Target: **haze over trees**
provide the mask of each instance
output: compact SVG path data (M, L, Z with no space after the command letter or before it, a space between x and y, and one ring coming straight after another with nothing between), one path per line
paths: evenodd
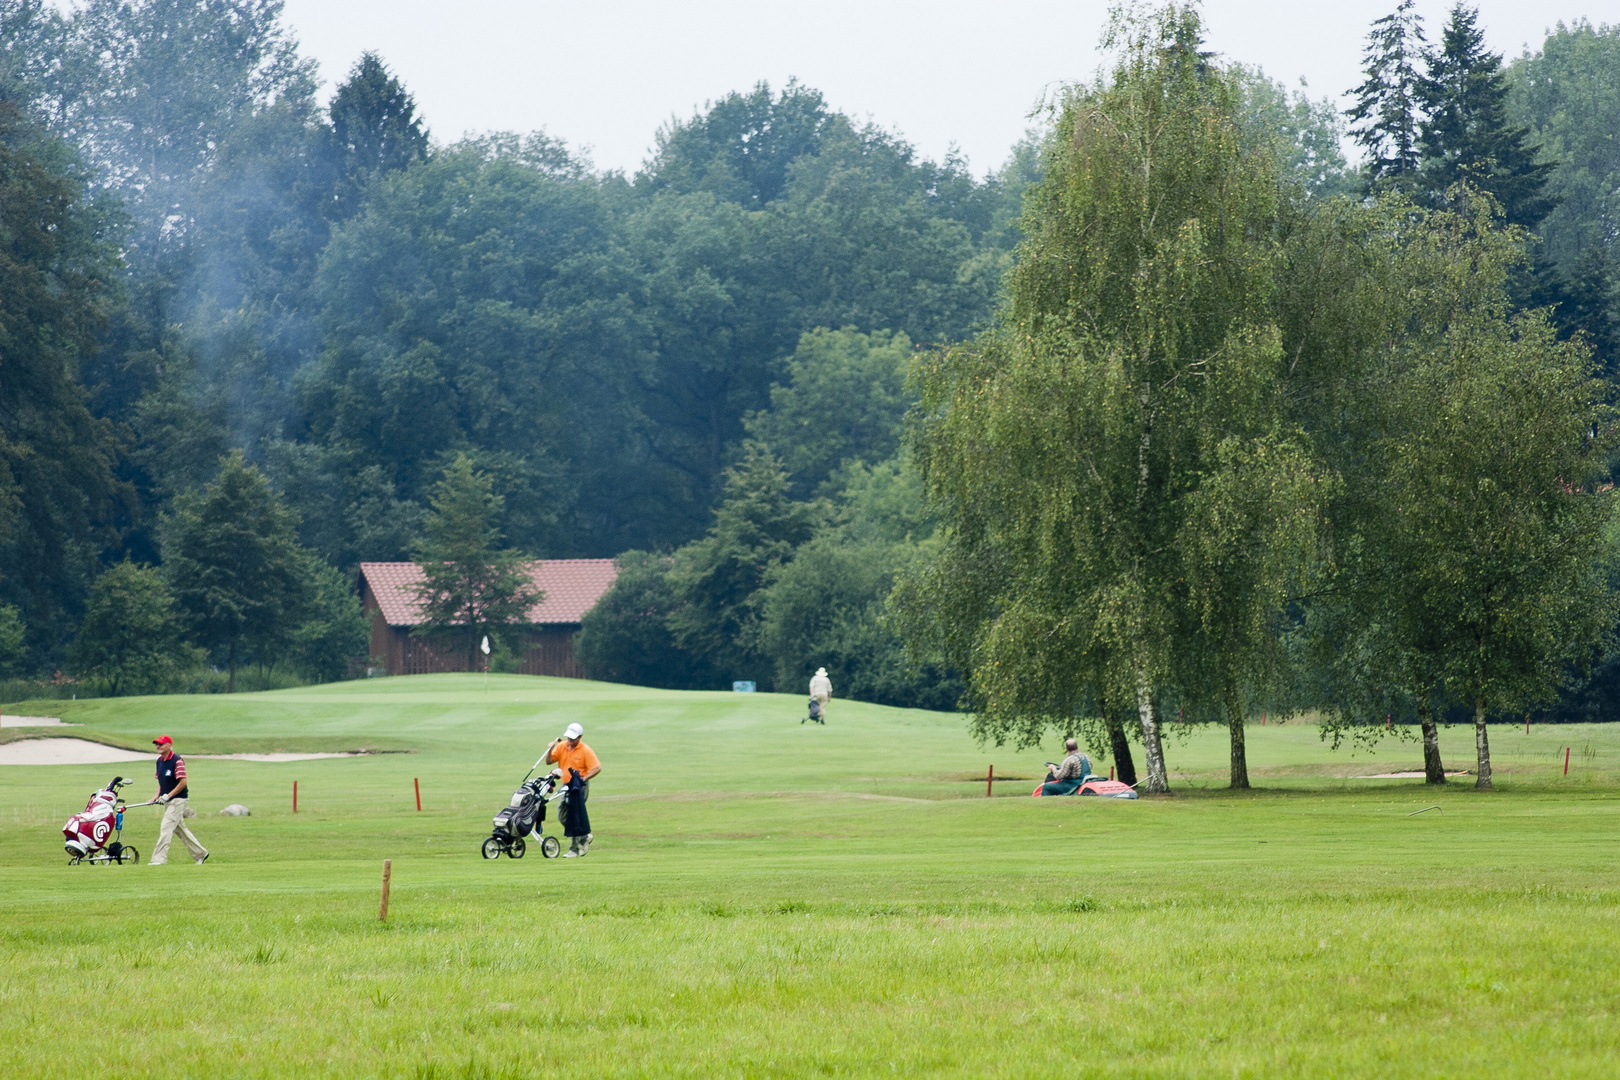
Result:
M842 693L890 704L970 708L978 734L1021 741L1077 730L1134 779L1137 741L1152 789L1169 782L1158 735L1168 719L1219 722L1231 732L1233 785L1248 783L1243 724L1258 709L1318 708L1341 733L1390 714L1418 725L1544 708L1587 719L1620 709L1620 670L1608 656L1608 392L1620 329L1614 238L1620 29L1578 22L1511 63L1489 52L1472 8L1425 29L1408 3L1374 25L1350 116L1203 47L1197 15L1179 6L1115 24L1111 73L1069 89L999 168L920 159L898 133L850 119L802 83L737 89L668 126L635 176L606 172L542 132L435 141L408 90L372 52L359 57L325 105L274 0L95 0L64 12L35 0L0 0L0 669L36 679L62 669L109 693L179 684L188 664L338 679L364 666L364 624L350 586L359 561L422 558L440 574L438 627L470 647L525 606L509 566L529 557L617 556L620 582L586 621L578 652L593 674L670 687L718 687L738 678L793 692L825 665ZM177 630L136 656L109 631L118 610ZM1366 156L1352 168L1340 147L1347 134Z

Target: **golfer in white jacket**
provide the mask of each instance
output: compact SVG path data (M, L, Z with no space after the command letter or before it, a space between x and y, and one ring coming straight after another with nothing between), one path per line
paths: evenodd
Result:
M820 667L810 681L809 688L810 697L820 703L823 719L832 693L832 687L825 668Z

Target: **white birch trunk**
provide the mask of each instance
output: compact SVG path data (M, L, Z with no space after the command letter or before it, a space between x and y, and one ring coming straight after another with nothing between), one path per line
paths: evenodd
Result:
M1151 793L1170 793L1158 726L1158 718L1151 688L1143 681L1138 684L1137 697L1139 716L1143 734L1144 754L1148 776L1142 788Z
M1481 694L1475 700L1476 749L1477 753L1477 771L1476 788L1486 790L1492 789L1492 775L1486 723L1486 702Z

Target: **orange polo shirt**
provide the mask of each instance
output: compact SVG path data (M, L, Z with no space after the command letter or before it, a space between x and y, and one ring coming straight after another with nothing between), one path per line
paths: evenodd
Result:
M564 770L563 775L564 783L571 779L571 771L576 771L583 775L598 767L600 762L589 746L581 740L576 747L571 748L565 739L557 745L552 752L553 763Z

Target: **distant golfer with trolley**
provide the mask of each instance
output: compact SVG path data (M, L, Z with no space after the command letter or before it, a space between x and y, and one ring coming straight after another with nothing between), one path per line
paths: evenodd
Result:
M153 849L149 865L167 864L169 847L177 830L196 865L201 865L209 858L209 852L185 825L185 817L194 815L188 804L190 791L183 758L173 752L172 738L168 735L162 735L152 741L160 753L156 763L156 774L159 790L155 802L165 808L160 827L160 835Z
M593 837L586 807L590 780L600 773L602 767L592 749L581 741L583 729L579 723L570 723L562 737L552 741L541 761L557 765L563 772L562 780L568 788L561 815L565 835L570 839L570 849L563 857L579 857L587 854Z
M832 692L832 686L825 667L819 667L809 683L810 703L810 711L808 719L824 724L827 708Z

